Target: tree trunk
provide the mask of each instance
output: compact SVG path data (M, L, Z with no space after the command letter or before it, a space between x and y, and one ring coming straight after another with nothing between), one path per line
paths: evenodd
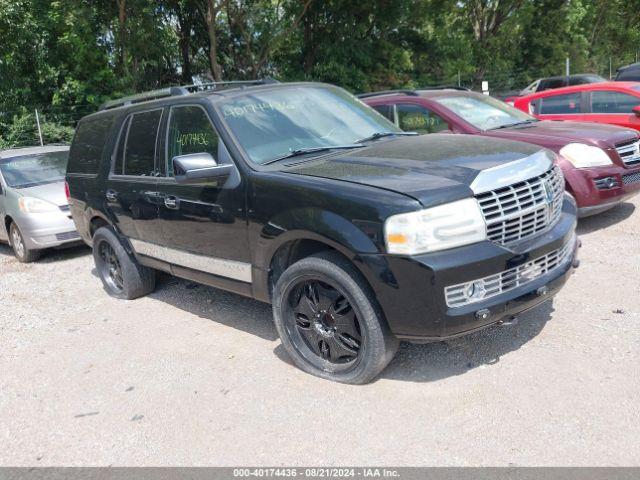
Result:
M118 11L118 56L118 68L121 73L126 74L127 72L126 45L127 41L126 36L127 21L126 0L116 0Z
M191 20L188 15L179 15L178 20L178 28L179 44L182 68L181 77L182 83L187 84L192 83L192 72L190 51L191 47L191 38L192 25Z
M210 66L214 81L222 81L222 73L221 68L217 60L217 41L216 20L219 10L218 6L216 4L216 0L207 0L207 6L205 18L210 45L209 48L209 56Z

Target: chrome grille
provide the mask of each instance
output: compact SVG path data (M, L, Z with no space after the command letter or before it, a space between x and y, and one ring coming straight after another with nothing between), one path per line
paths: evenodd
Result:
M575 235L571 240L562 247L534 260L500 273L463 283L450 286L445 288L445 294L446 302L449 307L458 307L483 301L527 284L549 273L563 265L572 255L575 244ZM475 297L470 296L468 290L474 283L476 289L483 289L484 295Z
M640 182L640 172L634 172L634 173L623 175L622 180L623 178L623 183L626 185Z
M623 161L627 166L631 166L640 164L640 141L637 140L630 143L621 144L616 146L617 151Z
M562 206L564 187L564 178L559 167L555 166L542 175L498 189L477 195L476 197L480 205L487 227L487 234L489 239L497 244L508 245L542 232L556 223L560 216Z
M79 239L80 237L79 233L76 231L72 231L68 232L60 233L56 234L56 239L59 241L64 241L68 240Z

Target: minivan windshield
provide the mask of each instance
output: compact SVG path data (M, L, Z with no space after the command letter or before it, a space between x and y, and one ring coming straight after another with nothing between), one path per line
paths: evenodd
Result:
M219 107L223 118L251 160L259 165L285 157L292 152L311 149L342 148L355 145L358 140L379 138L380 134L391 132L401 134L402 131L380 114L340 88L329 86L307 85L296 85L288 87L260 90L229 99L220 103Z
M463 96L441 97L434 98L434 100L441 104L470 124L479 129L484 131L538 121L535 118L505 103L486 95L475 95L473 96Z
M0 159L0 170L4 179L8 186L15 188L24 188L43 184L56 182L64 180L66 170L68 155L68 151L52 152L20 156L4 159Z

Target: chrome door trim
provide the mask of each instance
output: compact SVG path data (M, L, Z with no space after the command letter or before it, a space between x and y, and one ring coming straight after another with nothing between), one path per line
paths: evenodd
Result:
M169 263L223 277L229 278L248 283L252 283L252 269L251 264L237 261L205 256L181 250L174 249L159 245L135 239L130 239L131 244L136 253L158 259Z

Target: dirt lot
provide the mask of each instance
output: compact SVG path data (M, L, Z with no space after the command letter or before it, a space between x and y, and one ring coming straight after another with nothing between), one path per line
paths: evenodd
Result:
M279 345L268 305L166 276L153 296L129 303L112 299L103 292L87 248L50 253L37 264L21 265L0 245L0 465L448 465L640 465L640 199L604 214L580 222L582 266L557 298L520 318L518 326L490 329L456 341L427 345L403 345L396 359L377 382L360 388L335 384L306 375L293 367Z

